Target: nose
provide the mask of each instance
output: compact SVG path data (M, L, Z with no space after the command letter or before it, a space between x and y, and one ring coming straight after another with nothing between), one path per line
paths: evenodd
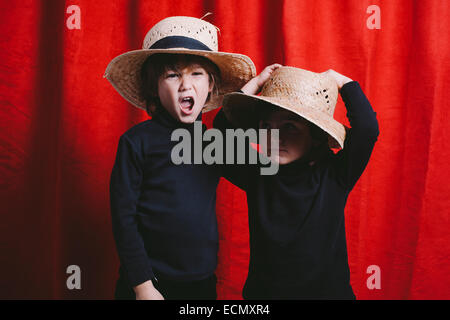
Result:
M268 139L270 142L270 144L277 144L279 147L284 146L285 142L285 134L284 130L283 130L277 126L273 126L270 131L269 129L268 132ZM271 131L272 130L278 130L278 135L274 136L272 136Z
M179 90L180 92L190 90L192 87L192 82L190 76L186 74L184 74L181 76L181 80Z
M269 150L270 148L271 150L272 146L277 149L281 147L284 147L284 138L280 129L276 127L275 127L268 130L267 135L267 146ZM272 130L276 130L274 129L278 130L278 134L272 134Z
M284 130L279 129L279 146L284 146L285 144L286 139L286 135Z

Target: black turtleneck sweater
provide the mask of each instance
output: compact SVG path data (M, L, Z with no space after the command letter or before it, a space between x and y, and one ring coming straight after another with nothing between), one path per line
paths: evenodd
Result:
M211 276L214 272L217 264L218 236L215 211L216 191L220 175L219 169L216 165L194 164L174 165L171 160L171 150L179 141L171 141L172 132L178 128L185 128L193 134L195 124L183 124L175 120L165 109L161 109L154 117L131 128L120 137L115 163L112 171L110 183L110 196L113 232L121 265L120 278L131 287L138 285L154 277L182 281L200 280ZM197 121L203 120L200 113Z
M249 299L353 299L354 295L350 283L345 231L344 210L349 193L367 165L373 148L379 134L376 116L358 83L353 81L344 85L340 92L347 109L347 114L352 128L347 133L343 149L336 154L331 152L312 165L306 160L300 159L286 165L281 165L276 176L261 175L258 165L225 165L224 176L234 184L246 191L247 196L250 240L250 262L248 275L244 288L243 297ZM214 126L222 130L232 127L221 110L215 118Z

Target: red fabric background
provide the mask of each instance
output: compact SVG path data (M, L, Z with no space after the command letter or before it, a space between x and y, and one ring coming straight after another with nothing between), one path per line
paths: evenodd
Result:
M149 28L163 18L173 15L203 16L207 12L214 12L206 19L220 28L220 50L246 54L253 59L259 72L267 64L278 62L319 72L332 68L360 82L378 115L381 134L368 167L350 196L346 210L347 237L352 284L358 299L450 299L449 243L450 179L448 142L450 138L448 127L450 105L448 101L449 67L449 1L402 1L373 0L321 1L218 0L214 1L172 0L56 1L23 0L0 2L1 49L0 56L0 162L2 220L1 231L0 298L112 299L118 264L110 223L108 184L119 136L130 127L147 118L145 113L127 104L102 77L109 60L125 51L140 48L142 39ZM248 264L248 226L245 194L226 181L221 181L218 191L217 211L219 220L220 239L218 295L220 299L239 299ZM81 267L81 290L68 290L66 268L73 264ZM81 30L69 30L66 25L68 5L78 5L81 10ZM381 289L369 290L366 285L367 267L375 264L381 269ZM374 4L381 8L381 30L367 29L367 7ZM339 100L335 117L346 122L344 104ZM210 125L215 111L205 117Z

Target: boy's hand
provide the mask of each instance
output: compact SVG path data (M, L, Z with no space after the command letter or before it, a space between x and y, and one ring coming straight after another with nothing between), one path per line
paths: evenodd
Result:
M335 79L336 82L339 90L343 87L342 86L349 82L353 81L353 80L331 69L328 70L322 73L326 74Z
M160 293L153 285L152 281L150 280L149 280L133 288L136 294L136 300L164 300L164 298Z
M265 83L276 69L282 66L283 65L277 64L274 64L267 66L260 74L253 78L242 87L241 91L246 94L253 95L259 93Z

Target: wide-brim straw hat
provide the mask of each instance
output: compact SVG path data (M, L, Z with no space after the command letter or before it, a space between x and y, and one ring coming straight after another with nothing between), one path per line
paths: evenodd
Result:
M247 128L255 127L259 121L258 114L258 108L265 103L288 110L298 115L316 125L328 134L329 138L329 146L332 148L343 148L346 132L344 125L337 121L333 117L338 95L338 89L336 81L331 77L325 73L317 73L293 67L280 67L273 72L271 76L262 88L260 95L248 95L241 93L231 93L226 95L223 102L223 106L225 114L230 121L238 127Z
M209 22L197 18L180 16L166 18L156 24L149 30L144 39L142 49L127 52L116 57L108 64L104 75L123 98L138 108L146 110L146 103L141 93L141 79L140 72L143 64L148 57L156 53L187 54L201 56L210 60L219 68L221 77L218 95L212 95L210 100L206 104L202 111L206 112L221 106L224 94L238 90L247 82L256 75L256 69L251 59L245 55L218 51L218 45L217 28Z

